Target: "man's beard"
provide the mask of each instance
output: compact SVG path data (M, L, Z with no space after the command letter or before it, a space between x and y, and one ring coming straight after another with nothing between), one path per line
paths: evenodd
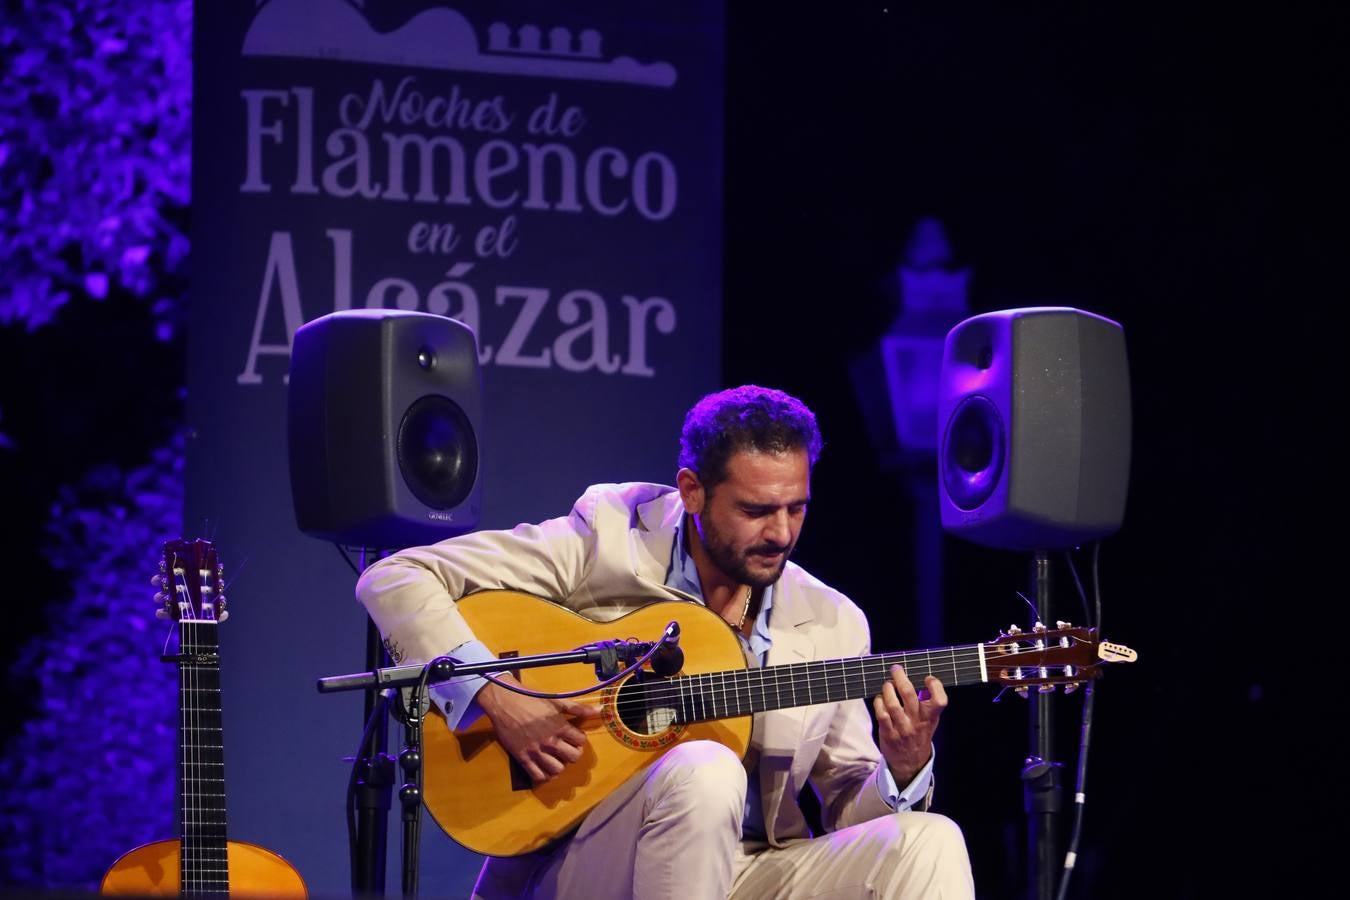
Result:
M700 521L700 537L710 560L725 576L755 588L763 588L775 583L781 577L793 547L765 544L753 546L739 553L724 539L711 522L705 519ZM783 552L783 558L771 572L750 569L748 557L756 553L769 554Z

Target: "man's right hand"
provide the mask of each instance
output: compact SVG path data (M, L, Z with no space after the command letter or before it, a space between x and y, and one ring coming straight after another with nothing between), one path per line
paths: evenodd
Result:
M581 720L597 717L600 713L595 707L572 700L548 700L526 696L489 683L478 692L475 699L493 724L498 739L511 756L519 762L536 784L541 784L561 773L566 765L580 759L587 740L585 733L569 720L568 716ZM519 684L512 676L502 675L497 680Z

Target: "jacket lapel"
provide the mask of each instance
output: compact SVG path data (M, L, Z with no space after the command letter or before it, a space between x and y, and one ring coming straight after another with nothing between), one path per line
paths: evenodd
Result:
M671 563L675 533L684 509L679 493L672 491L636 507L638 527L629 530L630 553L635 577L659 588L673 597L689 600L696 599L664 584Z

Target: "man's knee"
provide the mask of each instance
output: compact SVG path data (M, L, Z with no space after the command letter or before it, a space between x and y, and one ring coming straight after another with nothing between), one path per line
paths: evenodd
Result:
M666 753L650 772L648 781L649 793L666 801L676 802L693 810L713 810L725 805L739 813L744 807L747 784L747 776L742 762L728 747L712 741L690 741L676 746Z
M905 856L905 867L920 873L928 872L940 882L970 885L970 865L968 852L962 831L954 821L940 814L924 812L905 812L889 817L895 824L900 837L894 846L896 854Z
M959 826L951 819L943 815L934 813L909 811L887 817L897 832L897 838L911 849L921 849L925 852L943 855L957 854L962 858L966 857L967 852L963 834Z

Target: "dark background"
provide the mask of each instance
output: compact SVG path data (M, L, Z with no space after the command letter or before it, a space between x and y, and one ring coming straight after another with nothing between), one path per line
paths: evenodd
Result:
M894 271L917 218L939 217L962 264L973 269L972 312L1049 303L1081 306L1122 323L1128 340L1134 401L1133 469L1125 526L1101 551L1106 635L1139 650L1140 663L1110 673L1098 692L1087 823L1074 892L1079 897L1293 893L1328 861L1332 827L1322 818L1340 793L1336 707L1314 692L1333 655L1319 640L1339 635L1337 559L1329 547L1342 510L1338 480L1342 334L1334 316L1346 294L1328 274L1345 242L1334 230L1332 133L1345 103L1333 89L1340 21L1329 12L1283 8L1098 6L961 8L869 3L809 12L730 3L727 25L724 383L767 383L798 394L819 413L828 446L815 474L813 507L797 559L868 610L879 650L915 646L912 520L923 512L900 473L878 462L847 369L895 316ZM45 623L43 601L68 589L39 557L40 528L58 489L107 460L130 466L166 439L182 416L183 341L153 342L149 312L124 296L67 308L44 330L0 329L4 431L25 437L21 454L3 454L4 540L19 571L6 593L5 656ZM966 829L981 897L1020 896L1026 856L1019 771L1027 746L1024 704L972 688L955 693L940 733L938 807ZM980 641L1025 614L1026 556L944 540L945 641ZM1080 700L1059 700L1059 758L1073 767ZM26 715L22 679L11 681L10 723ZM1078 606L1061 571L1055 609Z

